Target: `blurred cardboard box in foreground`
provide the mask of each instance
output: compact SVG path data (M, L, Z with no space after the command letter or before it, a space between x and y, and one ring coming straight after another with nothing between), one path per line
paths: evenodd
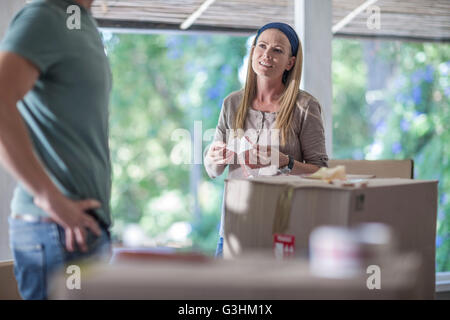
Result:
M67 285L71 277L62 270L56 274L50 286L50 298L55 299L145 299L168 300L274 300L317 299L416 299L413 289L417 280L417 272L419 263L418 256L413 254L406 254L395 257L387 265L381 264L381 284L379 290L370 286L372 274L368 274L364 271L350 278L340 279L328 279L316 276L310 272L308 261L303 259L279 260L262 255L250 255L232 260L219 260L215 259L191 261L172 259L162 260L136 259L113 264L100 263L80 265L80 281L78 289Z

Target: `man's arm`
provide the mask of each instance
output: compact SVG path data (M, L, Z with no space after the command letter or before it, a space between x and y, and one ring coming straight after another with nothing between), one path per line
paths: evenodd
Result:
M30 62L19 55L9 52L0 52L0 162L34 197L35 204L45 211L59 224L65 229L66 237L66 246L69 251L73 251L75 240L83 252L86 248L86 227L99 235L101 231L95 220L84 212L84 210L99 207L101 203L91 199L80 201L74 201L64 196L50 179L34 152L28 132L16 105L33 86L39 75L39 70Z

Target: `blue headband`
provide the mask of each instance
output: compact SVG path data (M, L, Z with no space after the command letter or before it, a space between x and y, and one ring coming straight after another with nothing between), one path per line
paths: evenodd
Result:
M269 23L260 28L257 33L255 41L255 43L262 32L268 29L277 29L281 31L285 34L289 41L291 46L292 54L294 56L296 56L299 45L299 40L297 35L294 29L287 24L278 22L273 22L275 23Z

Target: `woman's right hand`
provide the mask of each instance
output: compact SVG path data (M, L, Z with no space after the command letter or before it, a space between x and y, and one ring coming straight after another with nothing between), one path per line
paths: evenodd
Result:
M234 157L235 153L234 152L227 149L226 150L226 145L224 142L220 141L214 141L211 145L207 153L205 161L206 161L210 164L219 165L229 164L233 162Z

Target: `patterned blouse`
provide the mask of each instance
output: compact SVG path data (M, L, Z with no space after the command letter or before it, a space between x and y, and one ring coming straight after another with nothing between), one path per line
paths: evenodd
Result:
M327 167L328 158L325 146L325 137L320 104L313 96L303 90L299 90L297 101L297 106L294 110L294 117L292 121L292 129L289 134L285 146L279 146L279 150L286 155L290 155L297 161L316 165L320 167ZM277 112L264 112L249 108L244 127L245 135L249 138L251 142L256 143L262 146L268 145L279 144L277 136L274 132ZM224 100L214 138L214 141L220 140L226 143L230 142L234 119L243 95L243 89L232 93L224 99ZM216 165L204 162L206 171L212 179L222 174L227 165ZM236 159L233 163L229 165L229 171L228 178L238 178L245 177L241 166ZM254 176L258 175L259 169L253 169L248 172Z

